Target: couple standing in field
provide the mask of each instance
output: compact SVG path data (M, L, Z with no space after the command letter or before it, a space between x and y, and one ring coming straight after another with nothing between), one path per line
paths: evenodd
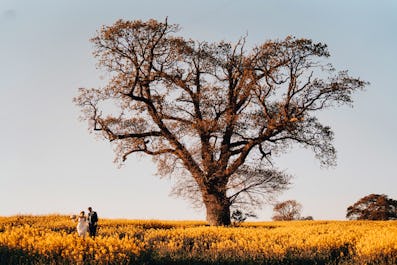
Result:
M87 231L89 232L90 237L95 237L97 229L98 217L96 212L92 210L92 207L88 207L88 215L86 216L84 211L81 211L80 214L77 219L78 224L77 225L77 232L79 236L85 238Z

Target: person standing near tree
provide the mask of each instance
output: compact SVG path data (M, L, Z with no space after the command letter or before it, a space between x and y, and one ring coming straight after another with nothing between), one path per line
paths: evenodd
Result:
M92 210L92 207L88 207L88 215L89 233L90 237L95 237L96 235L98 219L97 213L96 212Z

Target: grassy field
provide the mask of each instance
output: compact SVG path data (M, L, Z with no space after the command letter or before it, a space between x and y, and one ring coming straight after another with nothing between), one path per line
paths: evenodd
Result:
M78 237L75 228L76 224L66 216L53 215L49 216L26 216L0 217L0 264L148 264L255 264L397 264L397 221L378 222L362 221L307 221L285 222L261 222L245 223L238 227L208 227L204 222L192 221L110 220L100 220L98 234L95 239Z

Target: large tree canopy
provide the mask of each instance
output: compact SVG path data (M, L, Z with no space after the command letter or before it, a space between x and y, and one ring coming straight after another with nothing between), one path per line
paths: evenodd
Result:
M244 37L234 44L225 41L214 43L187 40L174 34L179 31L179 26L153 20L145 21L119 21L110 26L104 26L92 40L95 46L95 55L99 60L99 66L109 73L109 82L102 88L82 88L75 99L93 130L115 144L116 160L121 163L130 155L139 153L149 155L157 162L159 175L175 175L179 180L174 192L195 200L199 199L206 205L208 222L213 225L230 224L230 207L258 206L271 195L286 188L290 177L272 166L271 156L286 150L295 143L312 150L324 166L335 164L335 150L332 144L333 134L330 128L321 124L315 116L316 112L336 105L352 103L351 93L365 86L365 82L357 78L350 77L346 71L337 72L325 59L330 56L326 45L307 39L288 37L283 40L267 41L247 51Z
M362 198L352 205L347 208L347 212L346 217L352 220L391 220L397 218L397 201L388 197L387 195L381 194L371 194Z

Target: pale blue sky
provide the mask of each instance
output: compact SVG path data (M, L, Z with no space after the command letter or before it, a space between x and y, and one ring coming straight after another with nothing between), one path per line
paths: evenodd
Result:
M344 219L347 207L363 196L372 193L384 193L397 200L397 177L395 168L397 164L397 107L395 103L397 92L395 79L397 75L397 0L308 1L286 0L263 1L258 0L236 1L227 0L181 1L169 1L151 0L147 1L39 0L0 0L0 216L19 214L75 213L91 205L104 218L205 219L205 211L192 209L188 202L168 196L171 185L169 180L155 177L155 168L150 159L129 159L125 166L119 170L113 163L112 146L88 133L86 123L78 121L79 111L71 101L79 87L92 87L103 85L100 77L102 73L96 70L90 40L101 25L110 24L120 18L145 20L151 18L163 20L168 16L169 23L181 24L181 36L199 40L216 41L222 40L233 41L248 33L248 45L258 44L268 39L283 38L288 35L308 38L329 44L330 60L338 70L349 69L351 74L371 82L366 91L356 94L354 108L343 107L320 115L322 121L332 127L336 135L335 144L338 151L338 167L331 169L321 169L309 150L296 149L276 159L276 165L294 176L292 188L280 196L279 200L294 199L303 204L303 215L311 215L316 219ZM258 214L260 220L270 220L272 206L265 206Z

